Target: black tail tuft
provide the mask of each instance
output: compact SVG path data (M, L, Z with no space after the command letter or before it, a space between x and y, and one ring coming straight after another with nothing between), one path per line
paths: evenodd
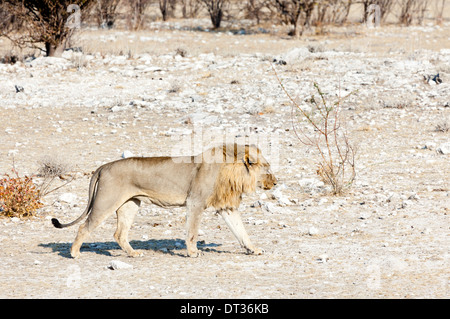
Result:
M55 226L53 227L59 228L63 228L61 223L55 218L52 218L51 220L53 225Z

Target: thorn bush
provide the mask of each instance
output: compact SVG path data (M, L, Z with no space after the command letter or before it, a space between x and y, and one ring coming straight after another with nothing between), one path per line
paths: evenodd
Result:
M38 190L33 182L33 178L28 176L20 177L15 169L12 169L14 176L6 174L0 179L0 216L24 218L35 216L37 210L43 206L43 204L40 200L40 191Z

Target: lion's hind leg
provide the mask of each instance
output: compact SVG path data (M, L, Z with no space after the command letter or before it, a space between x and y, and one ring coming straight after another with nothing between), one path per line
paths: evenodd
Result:
M136 199L131 199L121 206L117 211L117 229L114 235L115 240L116 240L121 248L131 257L139 257L144 255L136 251L130 245L128 240L128 236L129 230L133 222L135 216L140 206L140 200Z
M123 205L124 202L126 202L127 198L119 198L111 196L103 195L98 192L96 200L90 213L84 224L81 225L78 231L77 235L71 248L71 256L74 258L78 258L80 255L80 249L82 244L88 237L91 232L103 222L106 218L110 216Z
M221 215L228 226L237 239L241 246L245 248L249 254L254 254L259 255L263 254L263 251L253 245L245 229L239 212L234 210L222 210L218 212Z

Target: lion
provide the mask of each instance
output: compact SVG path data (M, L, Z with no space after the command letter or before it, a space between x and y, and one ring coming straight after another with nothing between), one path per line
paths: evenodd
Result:
M117 228L113 236L120 246L131 258L143 255L132 248L128 240L128 233L137 212L142 202L152 203L164 208L185 206L187 210L186 224L187 228L186 243L188 257L196 257L200 255L197 245L198 230L203 211L211 206L221 215L241 246L250 254L262 254L262 250L253 245L244 227L238 208L242 198L242 194L254 192L257 186L269 190L278 182L271 170L270 165L262 155L260 150L253 145L224 144L211 148L196 156L162 157L131 157L104 164L95 171L90 181L88 203L84 212L75 220L67 224L62 224L53 217L52 222L57 229L72 226L87 217L85 222L80 226L70 252L73 258L80 257L80 247L89 234L107 218L115 212L117 213Z

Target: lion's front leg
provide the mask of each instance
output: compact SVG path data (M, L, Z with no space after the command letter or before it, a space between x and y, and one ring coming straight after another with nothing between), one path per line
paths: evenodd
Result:
M253 245L245 229L239 212L234 210L222 210L218 212L223 218L230 229L237 239L241 246L247 250L247 253L259 255L263 254L263 251Z
M198 232L202 214L202 210L198 209L190 208L192 209L188 209L187 218L186 217L187 234L186 239L187 253L189 257L199 257L202 253L198 250L197 246L197 242Z

